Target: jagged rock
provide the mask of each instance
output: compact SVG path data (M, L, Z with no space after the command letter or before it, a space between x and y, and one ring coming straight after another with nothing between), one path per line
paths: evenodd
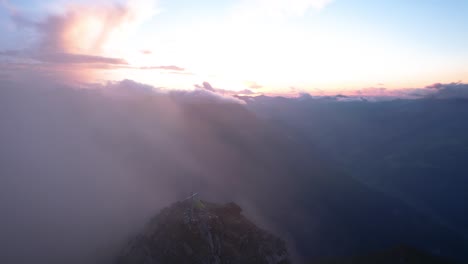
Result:
M149 223L144 232L130 242L116 261L117 264L183 264L187 263L194 264L290 264L289 257L284 241L261 229L244 217L239 206L233 203L221 205L198 201L188 200L176 203L169 207L164 209Z

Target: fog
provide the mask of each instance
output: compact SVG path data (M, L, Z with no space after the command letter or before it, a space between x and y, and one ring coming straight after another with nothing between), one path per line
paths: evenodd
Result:
M365 155L361 160L339 160L356 150L355 144L366 141L356 131L367 130L363 118L377 112L372 106L378 103L359 102L343 103L300 98L294 99L260 97L243 101L238 98L200 88L193 91L165 91L128 80L103 84L64 85L43 78L34 81L29 77L22 81L0 80L0 211L0 263L110 263L127 240L141 230L146 222L162 208L186 197L193 191L199 192L202 199L219 203L233 201L241 205L246 215L256 223L286 239L293 254L305 258L354 254L401 244L408 244L441 255L461 257L467 245L466 239L446 225L407 202L364 184L352 176L357 171L345 162L367 164ZM383 102L383 109L398 110L401 102L396 102L393 109ZM415 113L420 113L419 104L404 101L409 105L415 105ZM459 205L452 203L457 213L464 209ZM453 111L460 111L462 104L457 104ZM347 106L360 106L351 112ZM384 117L388 116L384 110L377 110ZM345 130L352 134L352 138L346 137ZM390 128L378 135L386 135ZM329 136L336 132L335 140Z
M210 148L208 129L205 134L192 134L181 102L173 99L170 95L150 90L151 88L128 81L101 86L83 88L71 87L42 81L39 86L33 83L2 81L0 92L0 146L0 206L2 214L0 222L0 263L91 263L106 260L125 239L143 225L157 210L186 196L192 191L206 192L208 196L210 191L195 189L204 181L209 181L214 188L223 180L204 178L204 170L188 151L183 139L190 135L199 144ZM222 101L213 95L215 101Z

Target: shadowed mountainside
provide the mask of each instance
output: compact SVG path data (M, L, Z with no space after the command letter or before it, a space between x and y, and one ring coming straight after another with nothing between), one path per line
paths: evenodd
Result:
M468 185L468 167L463 165L468 155L468 99L438 99L430 98L414 100L399 100L371 102L367 101L354 101L346 102L322 98L304 98L294 99L263 97L258 97L247 101L250 109L284 130L291 136L299 139L305 144L326 155L351 176L377 189L397 197L428 214L468 237L468 208L464 203L468 198L464 186Z

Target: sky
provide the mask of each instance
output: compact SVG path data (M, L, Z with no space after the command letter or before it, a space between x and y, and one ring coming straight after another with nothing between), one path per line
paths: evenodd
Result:
M361 0L224 0L191 2L175 0L66 1L12 0L0 0L0 62L1 78L20 76L44 75L79 82L102 82L129 79L167 89L195 89L199 87L221 91L234 91L241 94L288 94L302 92L328 94L376 87L390 89L420 88L437 83L468 82L468 0L383 0L379 1Z

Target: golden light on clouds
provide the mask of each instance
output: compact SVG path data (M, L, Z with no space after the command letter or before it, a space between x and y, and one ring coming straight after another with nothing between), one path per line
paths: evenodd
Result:
M126 44L130 31L147 18L156 12L154 6L147 4L153 1L129 1L124 4L105 4L93 6L85 5L70 5L64 13L60 15L63 22L57 33L62 46L67 52L108 56L117 56L111 53L127 50Z

